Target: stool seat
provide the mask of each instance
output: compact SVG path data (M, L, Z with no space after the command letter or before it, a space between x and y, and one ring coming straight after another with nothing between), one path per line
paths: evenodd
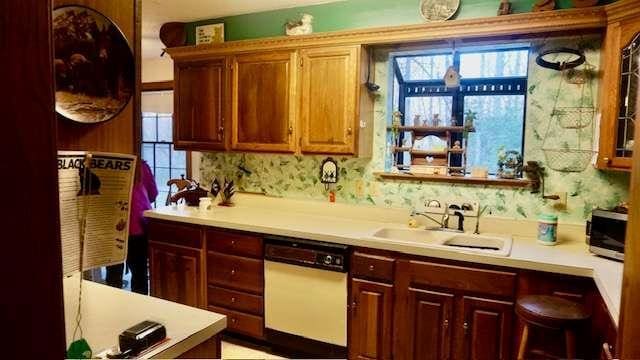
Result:
M562 329L575 326L590 318L590 313L583 305L557 296L541 295L525 296L517 300L516 307L516 313L524 320L539 326L556 329Z

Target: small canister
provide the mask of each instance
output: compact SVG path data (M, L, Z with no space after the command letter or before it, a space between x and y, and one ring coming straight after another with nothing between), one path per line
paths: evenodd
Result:
M557 241L557 236L558 216L551 214L543 214L538 217L538 237L537 235L538 242L544 245L556 245Z
M206 212L212 209L212 199L209 197L202 197L200 198L199 199L199 208L200 212Z

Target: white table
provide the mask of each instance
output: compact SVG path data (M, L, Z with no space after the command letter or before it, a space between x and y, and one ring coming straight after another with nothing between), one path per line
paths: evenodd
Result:
M89 281L83 281L82 322L83 336L88 342L93 352L94 356L117 344L119 334L124 330L144 320L157 321L165 326L169 340L142 355L141 358L175 358L209 341L226 328L226 316L208 311L126 291ZM64 288L66 336L67 344L71 342L75 326L78 301L79 274L63 279Z

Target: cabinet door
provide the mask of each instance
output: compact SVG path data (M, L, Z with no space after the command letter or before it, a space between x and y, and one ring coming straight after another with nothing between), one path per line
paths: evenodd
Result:
M358 117L359 67L360 47L346 47L322 48L301 50L301 90L300 115L302 135L301 144L301 152L319 153L354 154L356 150L356 138L359 125Z
M349 359L391 359L392 337L393 295L393 285L357 279L352 279L351 284L351 306L349 340Z
M175 107L174 136L175 147L180 149L199 150L218 150L225 149L225 121L227 109L227 65L225 57L199 62L177 63L175 67L175 82L174 103Z
M408 288L408 302L407 307L408 313L406 319L409 331L406 335L407 337L409 354L407 358L414 359L427 359L440 360L449 359L451 355L451 330L453 323L453 311L454 295L452 294L412 288Z
M503 301L464 296L461 300L461 307L459 311L456 338L455 337L456 358L463 359L479 359L494 360L501 359L505 360L510 358L510 344L512 336L513 309L513 303Z
M195 307L204 306L203 299L203 279L201 266L202 258L202 251L185 247L169 245L150 241L149 248L151 295L171 301Z
M603 77L601 89L601 108L602 112L598 168L631 169L631 160L633 152L634 136L634 128L636 113L636 101L638 94L638 84L640 80L640 76L638 72L640 52L640 18L635 17L608 25L603 48Z
M232 148L237 150L287 152L295 152L295 114L296 66L297 53L293 51L273 51L275 52L239 55L233 57L232 94Z

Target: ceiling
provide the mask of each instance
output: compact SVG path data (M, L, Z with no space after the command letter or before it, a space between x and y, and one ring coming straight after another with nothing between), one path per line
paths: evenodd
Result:
M343 0L144 0L142 4L142 58L158 58L163 46L158 38L160 26L164 23L172 21L188 22L271 10L326 3Z

